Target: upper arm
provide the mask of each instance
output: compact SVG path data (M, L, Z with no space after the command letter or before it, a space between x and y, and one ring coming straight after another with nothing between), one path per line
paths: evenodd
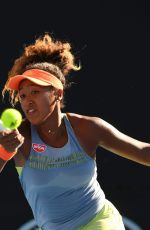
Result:
M150 144L135 139L121 132L113 126L105 121L99 118L94 118L93 120L93 124L95 136L97 139L98 145L118 155L145 165L150 165Z

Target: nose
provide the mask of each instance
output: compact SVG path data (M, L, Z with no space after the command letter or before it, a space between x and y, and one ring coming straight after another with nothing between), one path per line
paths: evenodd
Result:
M21 103L23 107L27 108L32 106L33 104L33 100L30 96L26 96L26 98L21 102L23 103Z
M26 94L26 104L29 105L33 104L33 101L34 99L32 95L28 94L27 96Z
M33 103L34 102L30 100L28 103L28 105L32 105Z
M23 102L25 103L22 104L22 108L25 113L26 114L29 109L33 109L34 105L33 106L33 101L31 100L27 100Z

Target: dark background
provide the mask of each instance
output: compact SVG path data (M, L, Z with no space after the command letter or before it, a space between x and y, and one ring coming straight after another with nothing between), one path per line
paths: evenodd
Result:
M65 111L74 112L87 115L98 116L109 122L123 132L138 139L149 142L150 138L150 124L149 119L150 115L149 104L149 81L148 56L147 51L148 43L146 39L144 13L144 3L141 1L130 1L130 5L120 1L52 1L48 1L16 2L12 1L1 6L0 23L1 28L0 43L0 68L1 90L6 80L7 74L13 63L14 59L20 55L24 46L34 41L34 39L46 32L52 33L54 37L62 40L71 42L74 53L77 59L77 63L81 62L82 68L79 72L73 73L69 76L74 83L70 89L66 92L66 106ZM97 149L98 178L100 183L105 192L107 198L113 202L120 211L122 215L131 219L141 226L143 230L149 230L149 211L150 201L149 197L150 189L149 177L150 169L147 167L119 157L103 149ZM0 174L0 230L16 230L22 224L32 218L32 214L20 187L18 177L12 160L6 166L4 171ZM1 111L5 108L10 106L7 100L3 101L1 96Z

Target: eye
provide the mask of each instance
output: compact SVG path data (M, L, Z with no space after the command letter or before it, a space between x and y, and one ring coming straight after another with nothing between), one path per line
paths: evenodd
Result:
M26 97L25 94L20 94L19 97L20 100L26 99L24 98Z

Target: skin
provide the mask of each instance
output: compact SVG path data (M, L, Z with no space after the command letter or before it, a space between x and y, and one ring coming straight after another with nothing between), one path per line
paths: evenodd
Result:
M51 87L42 87L35 84L25 79L20 85L19 90L19 97L21 106L27 119L23 121L19 129L11 132L6 131L0 132L0 142L6 150L10 151L14 151L17 147L21 145L18 150L14 158L16 166L23 166L28 158L30 153L31 145L30 123L36 126L37 131L41 139L48 145L55 147L60 147L64 146L67 142L68 138L66 130L62 116L60 102L63 97L63 91L49 88ZM150 166L150 144L143 142L139 141L124 134L108 123L100 118L96 117L90 117L71 113L67 113L68 117L76 135L80 144L90 157L95 159L96 153L96 149L100 147L104 148L120 156L144 165ZM2 170L7 162L0 159L0 170ZM48 133L50 129L52 132Z

